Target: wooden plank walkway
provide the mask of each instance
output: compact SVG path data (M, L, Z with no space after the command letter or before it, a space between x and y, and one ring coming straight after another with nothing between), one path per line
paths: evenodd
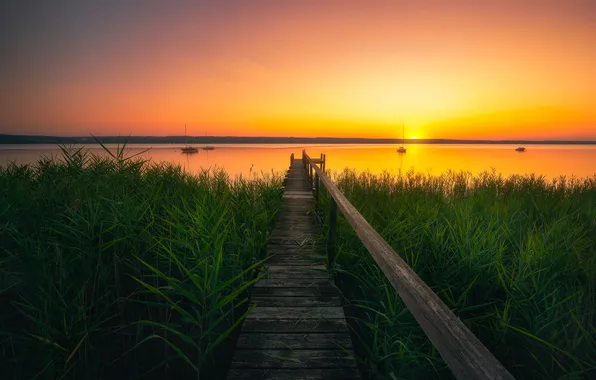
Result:
M251 301L257 305L245 319L227 379L309 379L361 379L355 361L345 350L353 351L352 344L339 295L329 279L328 273L323 265L325 246L317 242L317 232L314 222L314 201L302 159L293 159L291 164L283 197L283 204L268 246L269 258L266 278L259 280L251 291Z

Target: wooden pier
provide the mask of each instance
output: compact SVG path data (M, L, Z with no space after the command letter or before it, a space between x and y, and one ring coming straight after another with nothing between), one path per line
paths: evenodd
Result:
M334 287L325 266L325 256L329 266L333 268L335 257L336 217L341 213L387 278L408 309L458 380L515 379L507 370L374 229L362 216L325 173L326 155L316 159L311 158L303 151L303 159L294 159L293 153L283 199L283 205L268 247L267 277L258 281L251 291L251 300L256 306L245 319L227 379L333 379L359 379L360 375L354 359L351 355L352 344L339 294ZM327 241L321 244L314 222L315 204L322 188L330 195Z
M353 348L339 294L333 285L325 266L325 244L321 243L315 226L313 189L302 159L294 159L292 155L283 198L283 204L268 246L269 259L265 265L266 277L257 282L251 292L251 300L256 306L248 315L243 324L227 379L334 379L361 379L354 359L349 353ZM321 158L319 164L324 165Z

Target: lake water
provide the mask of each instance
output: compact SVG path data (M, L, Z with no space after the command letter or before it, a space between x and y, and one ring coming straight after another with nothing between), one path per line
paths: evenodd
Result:
M283 171L287 169L291 152L299 157L303 148L312 157L317 157L322 153L327 154L327 168L336 171L347 167L361 171L369 170L374 173L386 171L396 173L412 169L419 172L439 174L448 170L464 170L476 173L493 168L506 175L535 173L551 178L563 175L581 177L596 175L596 145L528 145L525 152L516 152L514 145L449 145L407 144L407 154L397 154L395 145L258 145L215 145L215 150L186 155L181 153L178 145L164 144L162 145L129 145L128 150L129 154L135 154L147 149L141 156L157 161L169 161L179 164L189 171L196 172L202 168L217 167L223 168L232 175L277 171ZM0 145L0 166L12 161L23 164L34 162L43 154L47 156L60 156L60 149L54 145ZM105 155L105 151L98 145L89 145L85 148L94 153Z

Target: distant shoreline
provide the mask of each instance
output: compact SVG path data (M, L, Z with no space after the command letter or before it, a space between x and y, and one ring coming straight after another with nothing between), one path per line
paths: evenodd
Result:
M596 141L562 140L476 140L454 139L418 139L412 140L368 138L345 138L323 137L308 138L300 137L244 137L222 136L197 136L193 137L175 136L96 136L100 142L106 144L120 144L124 143L133 144L254 144L398 144L402 143L417 144L478 144L493 145L498 144L539 145L596 145ZM96 140L92 137L75 136L71 137L15 135L0 134L0 145L29 144L97 144Z

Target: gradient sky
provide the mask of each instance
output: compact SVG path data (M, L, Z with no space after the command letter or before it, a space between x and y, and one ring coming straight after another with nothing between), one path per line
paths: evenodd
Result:
M596 0L442 1L304 1L150 1L46 1L9 0L0 2L0 133L63 135L182 135L186 122L190 135L401 137L401 123L405 124L406 138L596 139Z

